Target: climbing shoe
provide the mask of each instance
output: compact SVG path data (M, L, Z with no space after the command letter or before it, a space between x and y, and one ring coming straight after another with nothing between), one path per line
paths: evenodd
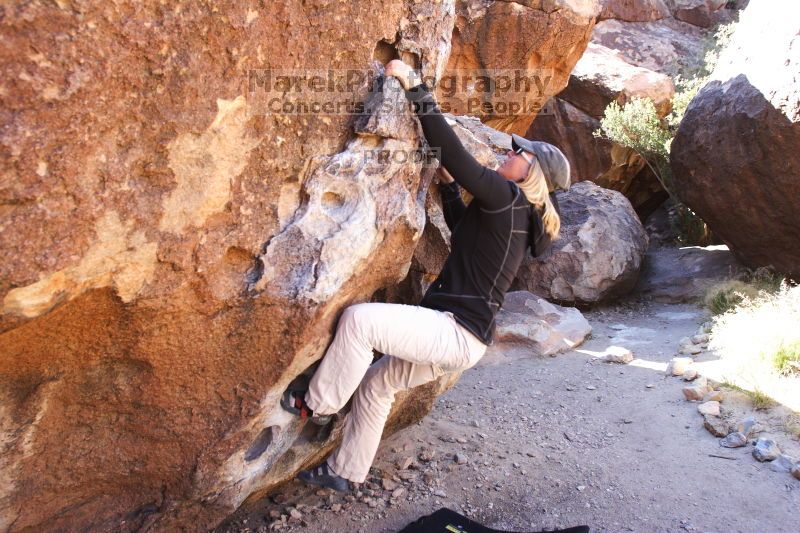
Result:
M281 405L285 410L302 418L310 420L313 423L322 426L328 425L333 420L333 415L314 415L313 411L309 408L305 402L305 391L291 388L285 391L281 401Z
M327 461L312 469L299 471L297 478L308 484L329 488L341 492L348 492L350 488L348 480L335 474L328 466Z

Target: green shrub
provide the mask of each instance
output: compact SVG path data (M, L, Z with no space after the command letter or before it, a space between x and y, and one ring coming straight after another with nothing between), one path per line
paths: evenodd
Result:
M600 124L601 128L599 132L595 132L596 136L605 136L615 142L633 149L646 158L659 160L668 157L668 150L667 143L670 138L669 132L658 114L653 101L649 98L634 97L622 107L616 102L611 102L607 107Z
M674 79L675 91L672 102L672 108L670 113L666 119L667 124L671 132L676 132L689 104L706 82L707 77L698 77L684 78L679 75Z
M669 165L669 148L668 144L671 139L670 133L666 127L664 120L659 117L653 101L648 98L634 97L623 106L615 102L611 102L605 109L604 115L600 121L600 128L592 133L596 137L605 138L635 151L642 157L655 175L665 190L672 196L672 187L670 182Z

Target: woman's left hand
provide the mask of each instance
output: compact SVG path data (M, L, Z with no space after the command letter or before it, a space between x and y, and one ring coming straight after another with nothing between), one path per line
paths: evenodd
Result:
M401 60L395 59L386 64L385 71L386 76L393 76L397 78L405 90L408 90L419 83L418 77L415 71L408 65Z

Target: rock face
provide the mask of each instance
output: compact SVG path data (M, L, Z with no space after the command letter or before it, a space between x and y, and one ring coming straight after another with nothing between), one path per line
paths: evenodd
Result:
M530 346L534 355L545 356L571 350L581 344L591 332L591 327L588 322L576 308L567 308L555 305L526 291L517 291L507 293L502 310L497 314L496 340L503 343L521 343Z
M800 87L797 80L800 73L800 39L798 35L800 4L790 3L777 19L773 16L768 2L752 2L743 12L730 46L723 53L710 81L691 102L673 143L670 157L677 189L683 201L702 218L744 264L752 267L769 265L794 277L800 276L800 224L800 157L796 148L800 145Z
M458 3L456 26L452 43L452 50L445 74L446 83L437 88L437 95L444 110L459 114L475 115L496 130L523 135L544 102L564 88L573 67L584 52L600 9L597 0L528 0L517 2L486 0L465 0ZM481 75L499 78L507 76L512 85L508 88L498 83L494 91L482 90L480 83L475 83ZM518 76L530 79L530 89L524 88Z
M555 242L548 253L523 263L513 287L527 290L545 298L563 302L592 303L612 299L630 291L636 283L648 242L646 234L629 201L619 192L604 189L590 182L582 182L573 185L567 193L557 193L562 216L561 238Z
M444 71L454 19L454 2L396 0L382 3L352 2L314 6L316 17L274 1L257 8L234 3L211 7L198 3L170 6L156 1L103 3L76 8L73 2L17 3L3 7L0 102L3 179L0 188L0 332L0 530L152 530L203 529L217 522L250 496L265 491L326 454L335 444L339 432L319 443L277 406L285 385L322 357L340 309L404 278L423 226L425 197L432 170L417 160L376 157L381 150L412 154L420 142L417 127L395 80L370 80L371 62L398 55L417 61L426 75L437 77ZM350 76L351 87L314 96L339 104L367 101L367 115L354 122L347 113L276 113L268 98L286 91L288 69L310 75ZM423 415L445 383L434 383L398 397L389 430ZM385 102L401 105L399 114L380 111Z
M671 15L667 2L670 0L601 0L601 12L598 20L614 19L632 22L644 22L662 19Z
M559 97L570 102L592 116L598 118L602 116L608 104L613 101L622 105L633 97L651 98L662 116L666 115L671 107L671 100L674 93L674 87L670 78L658 72L633 65L627 62L620 52L595 43L590 43L587 50L572 72L569 84Z
M591 41L597 44L619 51L627 61L634 65L654 71L672 75L677 74L679 69L694 64L702 58L706 38L710 35L707 30L672 18L665 18L660 20L649 22L625 22L618 20L604 20L595 26Z

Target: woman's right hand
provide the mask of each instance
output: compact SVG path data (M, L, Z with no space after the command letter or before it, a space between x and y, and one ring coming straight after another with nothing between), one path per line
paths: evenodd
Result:
M440 183L446 184L453 183L455 180L443 166L439 166L436 171L436 175Z

